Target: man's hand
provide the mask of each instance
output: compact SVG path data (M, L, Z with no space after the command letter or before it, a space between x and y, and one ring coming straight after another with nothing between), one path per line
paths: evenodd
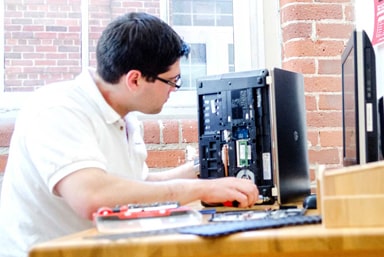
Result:
M238 207L244 208L253 206L258 200L259 192L256 185L250 180L243 179L232 177L224 177L222 178L205 180L204 178L199 181L204 184L202 188L203 192L201 198L202 201L208 203L217 203L234 202L234 201L238 202Z

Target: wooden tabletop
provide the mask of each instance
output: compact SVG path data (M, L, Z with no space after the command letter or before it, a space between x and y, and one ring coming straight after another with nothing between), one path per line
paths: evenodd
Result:
M384 228L367 228L329 229L325 228L320 224L315 225L304 225L237 233L226 236L213 238L205 238L193 235L172 234L131 238L121 238L117 240L88 238L100 234L96 229L92 229L44 243L36 245L30 251L30 257L88 257L143 256L169 257L178 256L190 257L225 256L280 256L300 257L353 256L364 257L375 256L382 257L384 253Z

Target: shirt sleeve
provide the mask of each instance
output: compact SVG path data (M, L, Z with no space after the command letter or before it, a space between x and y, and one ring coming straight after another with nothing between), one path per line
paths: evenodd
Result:
M91 121L84 113L71 109L63 107L52 107L39 112L30 122L27 127L24 140L25 140L26 151L28 152L32 162L36 169L51 192L59 180L72 173L80 169L92 167L96 168L105 169L106 165L106 161L102 153L97 145L97 140L95 130Z

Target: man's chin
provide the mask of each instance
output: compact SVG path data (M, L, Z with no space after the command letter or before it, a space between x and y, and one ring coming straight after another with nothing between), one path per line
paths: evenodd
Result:
M151 110L143 113L146 114L150 115L153 114L151 115L158 114L162 111L162 108L161 108L157 110Z

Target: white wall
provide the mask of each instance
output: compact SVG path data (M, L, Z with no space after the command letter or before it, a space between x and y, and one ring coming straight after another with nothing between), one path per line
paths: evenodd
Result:
M373 35L374 25L374 1L378 0L355 0L356 20L356 27L359 29L364 29L372 40ZM377 88L378 97L384 95L384 43L375 46L376 64Z

